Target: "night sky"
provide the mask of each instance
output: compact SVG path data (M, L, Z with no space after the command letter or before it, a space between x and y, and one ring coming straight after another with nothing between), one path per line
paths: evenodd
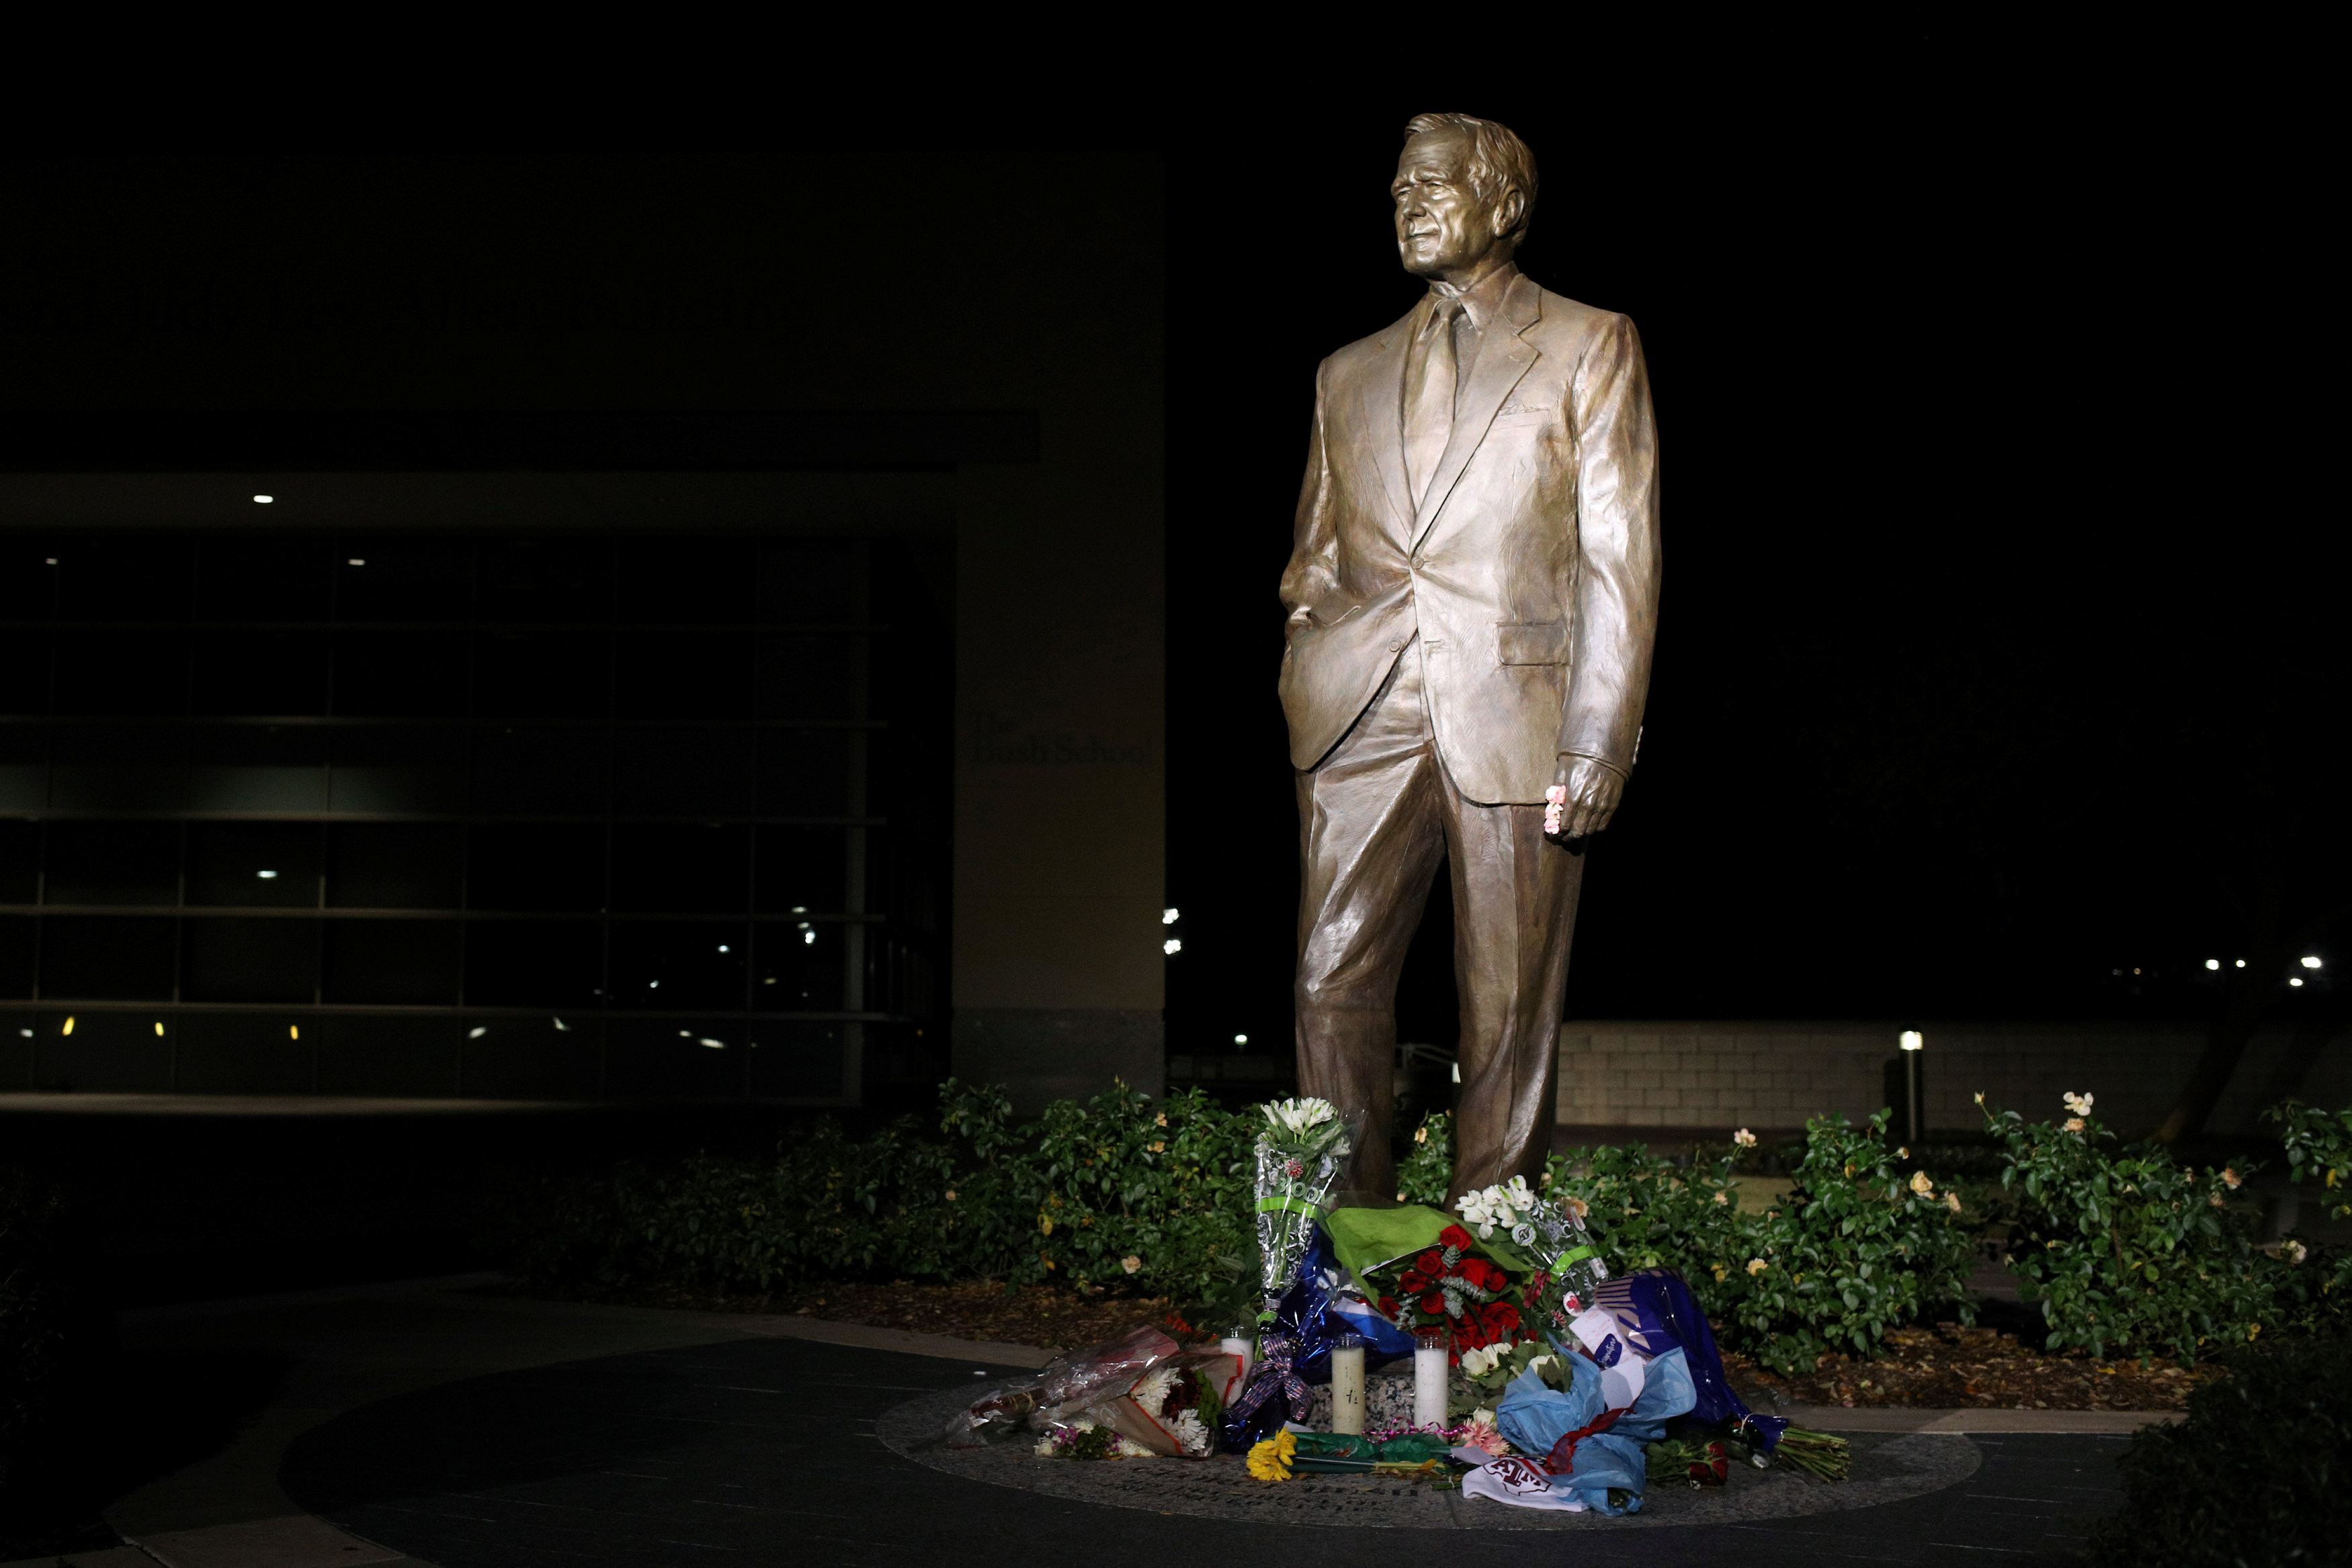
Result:
M2206 1017L2217 998L2203 960L2272 952L2282 1011L2331 1006L2324 979L2287 994L2285 949L2352 958L2340 735L2347 689L2336 503L2302 488L2321 416L2300 391L2313 219L2226 157L2139 120L2027 136L2019 106L1931 128L1894 108L1675 128L1594 148L1591 104L1506 92L1362 102L1295 137L1272 125L1274 210L1253 211L1246 240L1192 225L1181 157L1171 163L1171 887L1187 946L1171 970L1171 1050L1218 1049L1236 1031L1287 1051L1287 972L1265 958L1294 939L1297 828L1275 685L1281 637L1277 599L1320 356L1400 317L1421 289L1395 264L1384 189L1410 113L1454 107L1509 123L1533 146L1544 179L1524 268L1549 289L1632 316L1643 335L1661 420L1665 565L1659 653L1639 768L1589 868L1568 999L1571 1017ZM1454 1040L1443 874L1399 1004L1404 1039ZM1269 266L1222 267L1234 243L1267 246Z

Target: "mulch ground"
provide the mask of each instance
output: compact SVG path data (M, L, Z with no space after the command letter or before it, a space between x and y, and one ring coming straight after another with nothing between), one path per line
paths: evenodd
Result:
M2223 1374L2216 1367L2182 1368L2168 1362L2105 1361L2081 1355L2046 1354L1996 1329L1944 1324L1889 1332L1884 1356L1867 1359L1833 1354L1810 1375L1780 1378L1737 1353L1724 1355L1727 1373L1749 1401L1769 1410L1772 1393L1790 1403L1846 1406L2152 1410L2179 1408L2198 1385ZM979 1281L957 1284L835 1283L787 1298L719 1295L657 1287L564 1293L562 1299L703 1311L795 1314L976 1340L1066 1349L1100 1343L1148 1321L1189 1339L1206 1335L1180 1319L1171 1324L1170 1301L1136 1296L1080 1297L1066 1290ZM518 1286L484 1287L492 1293L516 1293Z
M1725 1355L1726 1372L1739 1389L1776 1392L1783 1400L1811 1405L1944 1408L1991 1407L2065 1410L2157 1410L2179 1408L2195 1386L2223 1373L2210 1365L2184 1369L2168 1361L2100 1360L2084 1355L2046 1354L2022 1343L2015 1334L1946 1323L1888 1332L1885 1356L1870 1359L1832 1354L1811 1374L1783 1379L1765 1371L1740 1354Z

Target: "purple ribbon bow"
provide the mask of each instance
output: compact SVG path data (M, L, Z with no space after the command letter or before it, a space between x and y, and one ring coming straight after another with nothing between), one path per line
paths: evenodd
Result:
M1311 1393L1293 1368L1294 1343L1285 1336L1269 1336L1263 1341L1261 1360L1253 1372L1248 1385L1227 1416L1228 1422L1246 1421L1278 1387L1283 1391L1292 1421L1305 1421L1311 1409Z

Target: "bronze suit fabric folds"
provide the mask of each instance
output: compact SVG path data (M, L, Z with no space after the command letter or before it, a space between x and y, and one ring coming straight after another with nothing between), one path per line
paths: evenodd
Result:
M1391 1139L1396 992L1402 966L1440 862L1449 865L1456 929L1454 964L1462 1007L1456 1187L1466 1191L1539 1169L1549 1150L1554 1114L1557 1039L1582 861L1544 840L1540 806L1482 806L1464 799L1438 757L1425 704L1421 650L1412 645L1393 664L1378 697L1320 768L1297 773L1304 864L1295 1023L1303 1092L1368 1111L1349 1183L1366 1196L1394 1192Z
M1279 681L1298 776L1303 871L1297 1023L1302 1089L1370 1113L1351 1185L1370 1196L1394 1191L1388 1141L1397 975L1441 858L1452 865L1463 1027L1455 1193L1541 1169L1552 1128L1554 1058L1581 860L1541 837L1541 801L1565 755L1592 758L1625 774L1633 762L1654 646L1660 569L1656 438L1643 358L1631 321L1555 295L1514 273L1459 380L1444 450L1417 498L1407 461L1408 358L1442 296L1434 291L1391 328L1339 351L1319 367L1315 423L1282 599L1293 614Z

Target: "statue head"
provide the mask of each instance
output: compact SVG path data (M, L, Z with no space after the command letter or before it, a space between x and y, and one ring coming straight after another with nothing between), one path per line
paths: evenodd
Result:
M1406 141L1392 186L1395 229L1402 264L1413 274L1465 287L1508 260L1525 236L1538 185L1533 154L1517 136L1499 124L1460 113L1416 115L1406 126Z

